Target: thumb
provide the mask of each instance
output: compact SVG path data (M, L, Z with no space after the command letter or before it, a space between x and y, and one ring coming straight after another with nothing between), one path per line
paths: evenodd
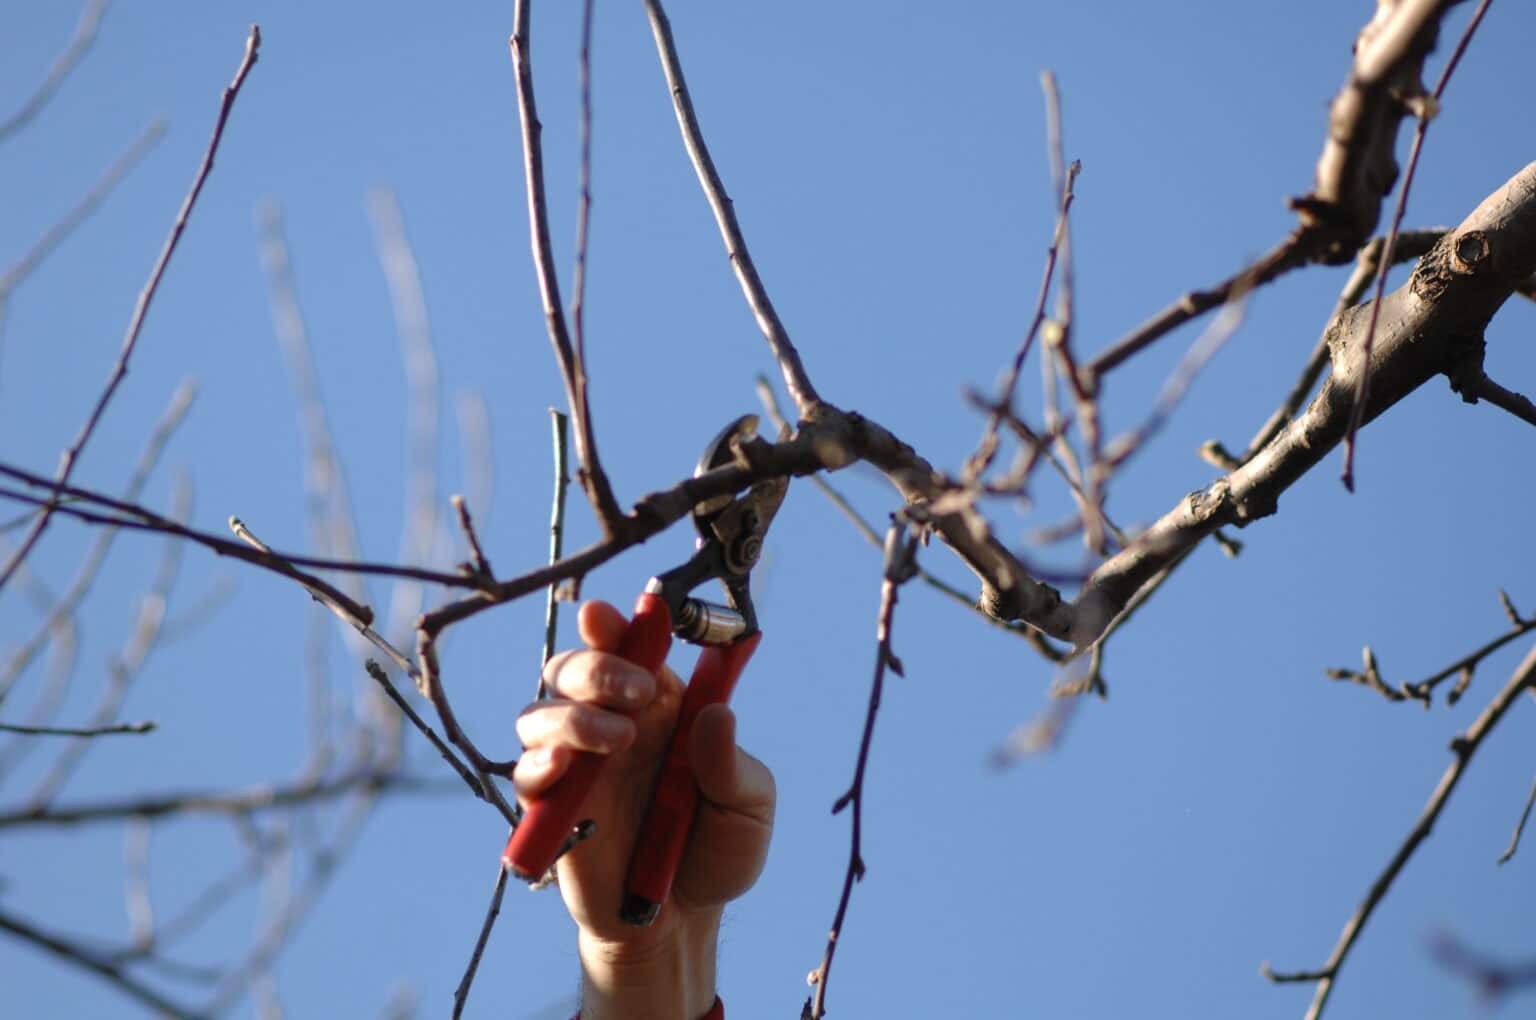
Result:
M771 773L763 763L736 746L736 717L727 705L717 704L705 707L695 719L690 738L690 760L702 797L724 811L743 815L765 824L771 824L774 812L775 786Z

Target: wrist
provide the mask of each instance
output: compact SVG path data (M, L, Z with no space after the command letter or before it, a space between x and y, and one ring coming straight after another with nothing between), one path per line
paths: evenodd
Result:
M722 909L717 907L664 919L660 930L647 931L632 939L609 940L581 931L578 944L582 968L582 1020L616 1020L641 1016L663 1020L696 1020L708 1012L716 1000L716 949Z

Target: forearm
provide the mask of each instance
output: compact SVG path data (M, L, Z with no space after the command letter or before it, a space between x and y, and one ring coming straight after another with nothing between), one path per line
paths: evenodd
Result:
M581 1020L626 1020L641 1017L663 1020L696 1020L706 1014L716 999L716 949L722 909L715 908L690 915L656 940L609 942L582 932L578 943L582 967Z

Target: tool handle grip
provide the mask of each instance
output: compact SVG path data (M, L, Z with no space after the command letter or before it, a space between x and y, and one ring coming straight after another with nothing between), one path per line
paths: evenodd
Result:
M503 863L522 881L535 882L549 870L577 822L584 803L605 764L605 756L589 752L577 752L567 770L554 786L529 800L521 820L509 839L503 855ZM653 674L660 673L671 644L671 615L664 600L656 594L642 593L637 601L634 614L621 640L617 654Z
M762 637L760 632L730 645L704 648L684 696L651 804L643 821L628 875L622 914L624 921L641 926L652 924L669 894L696 816L700 798L698 785L688 757L693 723L705 706L728 703L742 672Z

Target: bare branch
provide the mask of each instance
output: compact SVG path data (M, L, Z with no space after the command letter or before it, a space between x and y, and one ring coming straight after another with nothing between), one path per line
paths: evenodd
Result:
M560 562L563 546L566 493L568 482L568 463L567 424L565 416L555 409L550 409L553 446L554 476L548 563L552 565ZM558 630L558 584L553 582L547 587L546 596L544 637L535 700L544 696L542 668L554 654ZM587 11L590 17L590 2Z
M1445 88L1489 6L1490 0L1482 0L1443 70L1432 96L1426 101L1418 94L1409 94L1409 98L1418 101L1418 119L1407 168L1399 194L1381 265L1376 282L1376 299L1372 302L1370 319L1365 334L1363 349L1364 370L1360 373L1349 427L1345 439L1345 455L1342 479L1346 489L1353 492L1355 440L1368 400L1371 377L1370 366L1372 349L1384 293L1388 267L1393 263L1393 251L1403 218L1430 119L1436 113Z
M1515 669L1510 679L1467 730L1452 740L1451 749L1454 759L1444 773L1416 822L1390 861L1374 881L1365 898L1347 922L1333 951L1323 967L1304 978L1274 976L1272 980L1317 980L1317 988L1304 1020L1319 1020L1342 966L1368 920L1416 849L1428 836L1478 748L1516 700L1536 682L1536 646Z
M96 39L102 17L108 5L107 0L87 0L73 33L65 48L53 61L44 77L32 94L17 111L0 123L0 142L24 127L41 112L84 56Z
M259 27L252 25L244 56L232 82L225 90L212 136L200 166L147 282L139 297L117 360L107 382L82 428L64 455L55 479L54 490L32 527L0 574L0 590L4 587L21 563L29 555L49 523L81 453L91 437L127 371L129 360L135 348L150 305L212 166L223 131L234 101L247 75L256 62L260 41Z
M1474 403L1481 398L1532 425L1536 425L1536 405L1524 395L1507 389L1490 378L1483 372L1470 380L1460 382L1455 388L1467 402Z
M916 576L935 591L964 606L992 625L1024 638L1037 652L1050 661L1060 662L1064 654L1039 631L1018 621L1001 620L983 611L971 597L953 585L931 573L919 564ZM883 541L871 525L836 487L818 472L808 478L850 522L864 539L876 549L883 548ZM757 390L760 401L779 431L781 437L788 437L791 428L782 413L773 390L766 377L758 375Z
M116 529L108 528L98 533L65 593L54 602L41 627L11 655L0 669L0 704L4 701L17 679L46 643L49 635L70 619L95 582L117 533ZM123 492L124 501L132 501L138 498L171 438L185 419L196 396L197 386L188 379L177 388L141 452Z
M490 935L498 918L508 882L508 866L500 864L497 870L497 877L485 917L473 948L471 957L460 982L454 992L452 1020L459 1020L467 1002L467 998Z
M446 788L442 782L365 768L285 787L264 785L238 790L182 791L90 801L0 813L0 829L19 827L57 827L119 821L131 818L151 818L174 814L208 814L241 815L282 807L330 800L360 789L388 789L404 793L442 793Z
M1516 852L1527 822L1532 812L1533 805L1536 805L1536 781L1533 781L1532 788L1519 819L1514 829L1509 845L1496 862L1501 865L1508 862Z
M822 962L807 980L816 988L802 1013L812 1020L825 1016L825 1001L830 969L850 900L853 884L864 876L866 869L861 853L862 811L865 779L874 727L880 704L885 672L888 667L899 676L904 672L892 649L891 636L894 612L900 586L915 576L915 560L918 538L909 535L906 523L897 518L887 533L880 608L877 623L877 647L868 708L857 755L854 776L849 789L832 805L834 814L851 805L852 815L849 861Z
M1230 301L1236 293L1247 293L1272 281L1284 273L1306 263L1305 253L1293 234L1255 262L1210 288L1188 292L1131 333L1118 340L1082 368L1081 375L1089 390L1096 390L1102 377L1154 342L1185 323Z
M149 589L139 601L133 625L120 653L109 659L107 665L109 679L88 716L87 727L102 727L116 719L131 687L159 640L166 610L179 575L183 550L182 542L168 537ZM62 788L92 745L89 740L77 740L66 745L28 799L29 807L44 807ZM183 476L178 480L173 501L173 515L184 520L192 512L193 496L191 483Z
M713 213L735 273L759 327L770 347L801 418L807 418L820 399L799 355L773 305L749 251L730 199L706 145L683 72L668 18L658 0L644 1L685 145Z
M478 798L485 800L481 784L474 774L422 718L392 684L388 675L376 661L370 659L365 662L365 669L369 676L374 679L387 696L448 763Z
M1290 203L1300 215L1301 231L1308 248L1324 261L1336 265L1350 260L1377 227L1381 204L1399 177L1394 151L1401 122L1413 109L1424 110L1425 89L1420 78L1424 61L1436 43L1441 20L1460 0L1383 0L1356 40L1352 65L1346 82L1332 104L1324 146L1318 162L1313 192Z
M142 734L155 731L159 725L154 720L83 728L57 727L38 727L5 723L0 723L0 731L29 735L60 736L89 738L117 734Z
M514 7L515 30L509 42L516 78L532 253L548 330L565 385L574 427L576 451L581 467L579 478L606 535L612 537L625 530L626 523L598 456L588 400L588 379L582 350L573 347L561 303L551 246L541 140L542 127L537 115L531 67L530 0L517 0Z
M465 755L478 777L477 796L496 807L510 826L515 826L518 819L517 813L505 799L492 777L492 772L499 772L504 766L486 757L462 729L453 710L442 680L435 644L435 635L420 627L417 633L417 657L420 664L419 689L435 708L447 740Z
M492 568L484 552L479 538L476 532L467 503L462 495L455 494L449 498L471 554L469 565L474 572L488 578L493 577Z
M122 967L102 959L91 951L62 937L42 930L19 917L0 911L0 928L75 967L92 973L108 982L121 992L163 1017L190 1020L201 1015L171 1001L127 973Z
M369 209L374 228L379 258L389 287L407 385L407 454L406 487L398 559L403 562L426 562L431 558L439 528L438 513L439 370L418 262L405 230L404 218L395 194L379 187L369 193ZM400 641L421 611L424 596L422 583L396 579L390 598L389 618L383 632Z
M1240 458L1225 454L1219 443L1211 440L1201 451L1207 460L1228 471L1250 460L1290 422L1306 400L1329 361L1326 331L1316 344L1299 378L1280 406L1260 428ZM1386 235L1380 235L1360 249L1354 269L1342 290L1328 321L1332 322L1347 308L1361 301L1380 268L1386 245ZM1399 233L1392 251L1393 262L1398 263L1422 257L1445 235L1447 228L1431 228Z
M1491 195L1421 261L1407 283L1386 297L1381 319L1386 331L1376 338L1371 398L1362 421L1372 420L1435 375L1464 373L1469 363L1480 364L1482 329L1536 264L1536 164L1528 165ZM1334 370L1308 408L1251 461L1185 499L1143 534L1139 542L1099 566L1072 606L1077 633L1093 633L1096 624L1109 621L1142 584L1191 543L1223 525L1243 526L1276 512L1279 495L1315 465L1346 433L1359 373L1365 369L1360 353L1368 306L1347 308L1329 327L1328 338Z
M1058 178L1058 210L1051 243L1048 247L1036 304L1023 340L1000 385L996 406L1005 409L1012 405L1019 375L1034 341L1046 319L1046 307L1058 259L1067 237L1070 209L1075 197L1074 184L1082 166L1077 160L1064 170L1059 169L1062 159L1059 125L1060 117L1059 100L1054 77L1048 70L1042 76L1042 87L1046 96L1047 120L1055 129L1050 132L1049 148L1054 172ZM968 460L963 474L967 483L975 483L992 463L998 447L997 433L1004 412L995 410L990 415L977 451Z
M1458 682L1447 697L1447 703L1454 705L1465 692L1476 668L1483 660L1518 638L1536 629L1536 617L1525 619L1520 616L1502 589L1499 593L1501 603L1511 624L1509 630L1421 681L1402 684L1400 688L1393 688L1382 679L1373 651L1368 647L1364 648L1362 672L1333 668L1324 670L1330 679L1354 682L1375 690L1391 701L1415 700L1430 708L1434 689L1451 676L1459 677Z
M93 214L126 176L164 136L166 126L163 120L156 119L139 136L101 175L86 193L20 258L0 278L0 305L4 304L16 288L39 267L58 246Z

